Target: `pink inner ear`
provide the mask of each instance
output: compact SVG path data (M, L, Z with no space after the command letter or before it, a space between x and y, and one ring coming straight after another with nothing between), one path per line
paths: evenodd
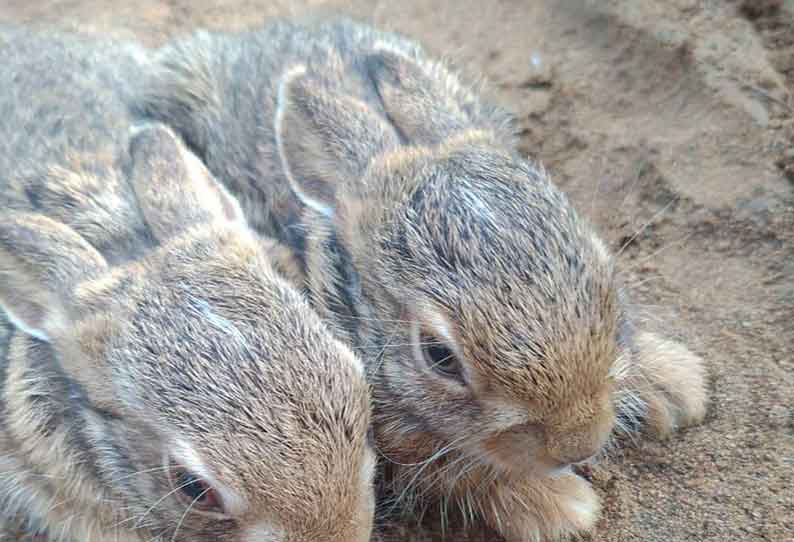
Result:
M234 222L241 220L241 211L238 205L231 195L227 193L223 186L222 186L212 178L208 178L208 183L211 189L217 196L220 202L222 213L227 220Z
M224 215L226 216L229 221L236 221L239 219L238 210L234 204L225 194L221 194L221 203L223 210Z

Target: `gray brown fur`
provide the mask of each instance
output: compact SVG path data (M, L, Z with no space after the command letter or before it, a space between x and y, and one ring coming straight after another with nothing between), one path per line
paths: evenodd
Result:
M247 217L260 231L277 237L301 255L311 301L326 321L364 357L374 389L376 442L383 455L381 503L417 513L429 507L488 524L511 542L555 538L593 528L599 513L599 502L590 485L567 467L600 451L616 430L635 431L641 420L657 436L703 419L706 401L702 361L683 346L637 329L607 248L538 165L521 158L514 149L508 116L481 100L476 89L409 40L345 20L297 22L277 21L257 31L233 35L201 33L160 50L154 74L142 87L139 112L175 127L214 173L240 200ZM455 353L462 366L462 383L435 373L417 355L417 325Z
M0 206L0 304L15 325L0 349L0 537L25 532L52 540L94 541L361 542L369 540L373 512L372 475L375 455L368 445L369 391L359 360L333 337L297 291L273 270L268 255L274 244L250 231L237 204L170 130L159 124L130 129L122 72L140 69L145 58L131 47L67 37L44 37L6 28L0 34L0 113ZM198 512L177 493L167 470L173 460L211 480L223 500L222 516Z

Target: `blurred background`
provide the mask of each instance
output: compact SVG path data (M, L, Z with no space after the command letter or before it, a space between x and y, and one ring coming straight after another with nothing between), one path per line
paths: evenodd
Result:
M2 0L0 21L136 40L153 47L199 27L234 30L261 24L269 18L319 12L346 13L384 28L409 34L475 77L485 76L491 98L516 113L523 153L539 159L620 254L621 265L648 318L682 336L708 360L713 400L705 426L690 429L670 442L642 442L591 474L607 506L595 539L609 541L794 541L794 154L794 0L427 0L371 1L140 0L136 2L88 0Z

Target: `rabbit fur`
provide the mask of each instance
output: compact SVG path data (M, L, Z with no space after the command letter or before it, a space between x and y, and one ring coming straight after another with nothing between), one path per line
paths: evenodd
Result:
M4 27L0 29L0 113L0 305L8 319L0 350L0 540L14 540L21 532L44 540L103 541L349 542L369 540L374 508L373 481L375 458L369 440L370 394L361 363L329 330L296 289L273 268L270 255L281 250L277 242L259 237L248 227L238 203L170 129L157 123L137 125L127 106L129 81L148 66L145 51L134 46Z
M380 453L379 501L383 510L421 514L430 509L460 516L469 524L484 523L511 542L552 539L591 530L601 509L595 491L570 467L598 455L616 435L641 430L660 437L703 419L707 401L703 361L683 345L644 329L635 315L609 249L539 165L517 154L510 116L481 97L481 92L449 65L432 57L412 40L343 18L300 21L280 20L244 33L199 32L165 46L155 56L155 65L136 93L136 113L174 127L212 172L237 197L251 226L291 248L313 306L341 339L363 357L373 389L375 442Z

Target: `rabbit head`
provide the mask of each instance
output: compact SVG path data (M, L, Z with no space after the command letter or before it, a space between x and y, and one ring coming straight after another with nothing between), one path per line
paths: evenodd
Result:
M297 292L275 274L256 237L246 227L237 204L168 130L156 125L141 129L130 141L130 177L144 219L159 246L140 259L111 268L95 248L68 226L39 214L15 212L0 217L0 304L18 329L9 366L8 432L27 454L25 461L40 471L55 473L56 495L39 513L47 519L89 509L69 503L94 501L101 532L124 540L219 541L368 541L373 511L373 454L368 445L369 391L358 359L333 338ZM39 357L62 374L66 392L53 397L51 383L30 377L31 359Z
M280 86L275 129L279 154L294 191L311 210L311 231L320 233L309 240L308 271L314 303L350 342L372 357L378 444L393 456L408 448L428 456L458 451L500 471L541 475L591 457L603 447L615 424L615 391L627 350L619 338L622 315L613 263L605 247L541 169L505 149L504 136L478 125L454 81L400 53L383 49L362 60L383 110L337 92L319 76L296 66L284 76Z

